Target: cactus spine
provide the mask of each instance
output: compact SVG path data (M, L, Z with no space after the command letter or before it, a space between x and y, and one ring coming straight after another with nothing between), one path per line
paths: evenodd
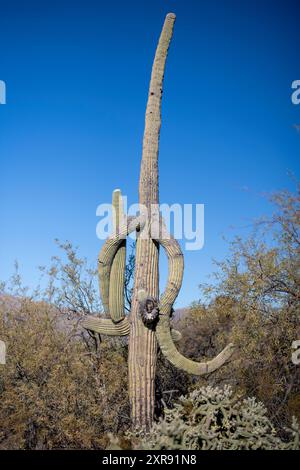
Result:
M173 32L175 17L174 13L169 13L166 17L157 48L152 69L146 113L139 187L139 206L147 210L140 210L140 215L132 218L126 218L123 213L121 192L117 189L113 194L114 220L114 232L103 245L98 258L100 289L104 311L111 319L102 319L89 316L84 319L83 326L99 333L111 335L129 335L129 394L133 428L150 430L153 422L154 404L154 385L156 368L157 344L172 364L192 374L199 375L210 373L226 362L233 352L233 345L228 345L216 358L204 363L198 363L184 357L177 351L174 341L180 339L180 333L170 329L169 319L172 312L172 308L181 287L184 267L183 256L178 242L169 235L162 220L156 210L159 202L158 183L158 153L161 122L161 107L162 89L166 59ZM126 318L124 310L124 277L126 253L126 235L136 230L137 238L134 287L130 316ZM159 274L158 270L159 244L163 247L168 258L169 268L167 285L164 294L159 299Z

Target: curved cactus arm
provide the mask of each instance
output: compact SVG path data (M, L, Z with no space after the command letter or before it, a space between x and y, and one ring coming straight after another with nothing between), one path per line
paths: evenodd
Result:
M6 361L6 345L4 341L0 340L0 365L5 365Z
M166 288L160 299L159 306L160 314L171 315L173 305L179 293L182 283L184 268L184 258L178 241L169 234L166 228L164 221L160 218L159 225L159 234L154 239L163 247L168 259L168 276Z
M107 276L105 271L101 272L103 268L99 261L98 269L100 294L105 314L111 314L113 321L120 321L124 316L124 307L121 314L119 306L122 307L123 297L123 289L122 285L124 281L125 271L126 249L126 237L121 239L114 257L111 262L111 268L113 279ZM113 232L111 237L118 239L120 224L124 224L125 222L123 211L121 191L118 189L113 192L112 198L113 216ZM112 302L113 312L110 308L110 302ZM102 249L99 254L99 260L101 256ZM110 296L110 288L112 292ZM122 295L120 295L120 291L122 291Z
M157 240L164 249L167 255L168 259L168 278L166 288L160 299L160 312L169 316L171 315L173 305L179 293L182 283L184 268L184 260L183 255L181 251L179 243L175 239L170 237L169 239L163 239Z
M172 338L170 328L170 323L169 316L165 315L160 315L156 330L156 334L161 351L172 364L176 367L194 375L199 375L197 376L208 374L216 370L229 360L234 351L234 345L231 343L225 347L219 355L212 359L206 362L196 362L185 357L177 350Z
M107 335L116 336L124 336L129 334L130 330L129 323L126 318L120 321L116 325L111 319L105 319L99 318L92 316L85 316L81 324L84 328L98 333Z
M171 337L174 342L178 342L182 339L182 335L181 332L175 329L171 328L170 333L171 333Z
M234 345L230 343L220 354L213 359L206 362L195 362L183 356L176 348L173 338L176 334L170 329L170 316L173 304L179 292L182 282L184 266L183 257L179 244L167 231L164 223L161 219L160 224L160 235L157 239L164 249L167 255L169 263L169 271L167 285L166 289L160 300L160 308L159 319L156 328L156 334L160 348L163 353L172 364L178 368L195 375L202 375L210 373L222 366L231 356L234 350Z
M119 225L119 232L117 235L113 233L105 242L98 256L98 264L99 284L102 302L105 313L110 315L113 319L117 317L112 314L109 309L110 303L110 296L109 296L111 272L115 256L118 250L126 238L128 234L145 225L145 219L144 215L136 217L129 217Z
M124 293L125 279L126 251L126 237L121 240L111 266L109 289L109 307L108 311L113 322L117 323L125 318ZM113 233L118 239L120 225L124 222L123 203L121 193L118 189L113 192L112 202L113 210Z
M101 299L104 311L108 316L109 312L109 291L110 279L107 275L107 274L103 268L102 264L99 261L100 255L101 257L101 251L98 258L98 269L99 286Z

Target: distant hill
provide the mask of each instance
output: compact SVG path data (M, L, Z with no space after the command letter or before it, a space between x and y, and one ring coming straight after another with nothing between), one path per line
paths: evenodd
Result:
M174 324L185 316L189 313L189 308L187 307L183 308L181 308L175 309L175 310L172 316L172 321Z
M61 328L66 329L72 328L74 326L78 323L80 319L80 315L77 315L73 313L68 313L66 310L66 313L59 313L57 309L53 306L49 306L51 307L50 311L53 311L53 315L58 313L59 320L58 324ZM16 310L16 315L21 305L22 299L14 296L0 294L0 302L5 309L9 311L12 310ZM172 318L172 322L174 324L188 314L190 308L179 308L174 311ZM37 305L40 302L36 301Z

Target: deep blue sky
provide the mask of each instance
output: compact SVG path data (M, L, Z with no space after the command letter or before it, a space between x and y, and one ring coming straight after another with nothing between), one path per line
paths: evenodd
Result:
M300 1L225 0L145 1L19 1L1 2L0 21L0 40L1 48L0 79L7 83L7 104L0 107L0 189L1 249L0 278L7 278L12 271L13 261L18 258L26 283L33 285L37 282L36 266L48 263L51 255L56 253L53 238L72 240L92 263L101 245L95 234L97 204L110 201L112 189L120 187L131 203L136 202L146 99L153 56L165 13L173 10L177 16L173 41L168 59L163 98L163 117L160 152L160 198L165 203L205 203L205 246L201 251L185 253L186 268L183 288L176 306L183 306L200 296L197 287L212 270L211 257L222 258L227 254L227 246L221 237L246 232L251 219L270 212L270 207L262 197L262 193L293 186L287 174L289 170L299 176L300 136L292 126L300 121L300 107L291 104L291 81L300 79L299 46Z

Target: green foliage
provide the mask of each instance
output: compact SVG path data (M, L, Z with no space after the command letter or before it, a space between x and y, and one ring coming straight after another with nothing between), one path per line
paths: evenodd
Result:
M173 409L165 409L165 417L152 428L151 434L145 437L139 447L146 449L165 450L240 450L275 449L279 450L294 449L299 449L300 428L294 419L291 431L292 437L286 442L278 437L274 428L267 416L267 411L264 405L253 398L242 399L234 395L230 386L226 386L222 389L208 386L195 390L185 397L181 397Z

